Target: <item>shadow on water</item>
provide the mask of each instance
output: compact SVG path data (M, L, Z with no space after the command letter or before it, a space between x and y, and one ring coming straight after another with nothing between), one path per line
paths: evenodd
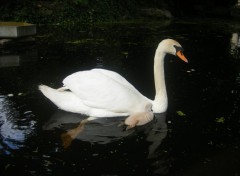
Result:
M54 27L49 29L39 28L35 44L30 46L9 46L0 48L0 173L4 175L14 175L18 174L31 175L152 175L231 175L235 176L240 174L239 166L240 162L240 115L239 111L240 97L240 59L239 55L240 47L240 27L235 22L191 20L179 20L162 24L158 22L139 24L115 24L107 26L94 28L91 32L77 30L71 33L66 33ZM149 98L154 98L154 90L152 69L154 52L159 41L168 37L173 38L181 43L190 62L186 65L171 56L167 56L165 63L167 88L169 100L169 106L167 112L162 114L155 114L154 120L148 124L126 131L124 126L119 125L125 118L121 117L111 119L105 118L84 124L84 128L77 132L68 148L63 148L62 134L77 128L80 122L87 117L77 114L70 113L59 110L38 91L37 86L43 83L56 88L60 86L63 78L73 72L97 67L110 69L119 72L141 92Z
M132 134L133 136L134 130L126 130L126 126L122 124L126 117L118 117L114 118L103 118L92 121L87 122L84 126L84 130L76 135L76 139L92 143L102 144L106 144L111 143L115 141L120 140ZM43 130L52 130L56 129L70 130L76 127L80 122L86 118L86 117L78 114L70 113L58 110L43 126ZM155 119L152 123L150 132L146 130L148 135L147 140L152 141L154 144L150 147L149 152L149 156L152 156L154 152L157 147L161 142L160 138L166 138L167 129L167 125L165 121L166 117L166 112L161 114L156 114ZM159 134L165 137L161 137L155 134ZM155 143L159 143L158 145ZM156 139L158 140L153 140Z

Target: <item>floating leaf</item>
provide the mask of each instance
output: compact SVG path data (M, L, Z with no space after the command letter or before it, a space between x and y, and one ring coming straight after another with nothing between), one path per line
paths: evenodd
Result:
M214 120L218 123L224 123L225 122L225 118L223 117L219 117L221 118L217 118Z
M186 114L181 111L177 111L176 113L180 116L186 116Z
M124 51L121 53L124 55L128 55L128 52Z

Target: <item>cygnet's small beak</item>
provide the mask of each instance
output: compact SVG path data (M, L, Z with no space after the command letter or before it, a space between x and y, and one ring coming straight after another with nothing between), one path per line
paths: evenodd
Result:
M187 63L188 63L188 61L184 55L183 54L181 50L179 50L176 54L180 59Z

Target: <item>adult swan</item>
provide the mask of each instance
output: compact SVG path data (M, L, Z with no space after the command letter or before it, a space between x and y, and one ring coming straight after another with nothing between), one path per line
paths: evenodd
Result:
M164 59L166 54L170 54L178 56L182 61L188 62L182 52L183 50L181 45L177 41L170 39L165 39L160 42L156 50L154 61L154 77L156 94L154 100L151 100L143 95L132 85L124 78L122 76L115 72L103 69L94 69L86 71L82 71L74 73L66 77L63 81L63 87L56 89L51 88L45 85L40 85L39 87L40 91L58 107L63 110L75 113L82 113L90 117L86 120L91 120L102 117L130 116L125 120L125 124L133 127L136 125L141 125L145 124L153 119L153 113L161 113L167 110L168 101L165 83L164 68Z

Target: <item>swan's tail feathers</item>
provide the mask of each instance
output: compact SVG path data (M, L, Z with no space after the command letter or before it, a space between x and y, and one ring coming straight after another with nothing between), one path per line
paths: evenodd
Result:
M62 87L57 89L57 91L62 92L68 90L68 88L64 86Z
M70 91L63 91L68 89L65 87L57 89L54 89L48 86L44 85L39 85L39 89L43 94L46 97L52 102L59 108L65 111L76 113L80 113L85 114L86 111L88 111L88 107L84 106L80 98L75 95Z
M53 102L55 102L55 99L60 96L59 92L62 92L57 90L58 89L54 89L48 86L44 85L39 85L39 87L38 87L41 92L42 92L44 96L51 100Z
M51 87L44 85L42 84L38 86L39 90L42 92L43 92Z
M67 106L71 106L71 102L70 104L68 100L71 98L70 92L66 91L65 90L64 92L65 88L66 87L58 89L54 89L48 86L44 85L39 85L39 89L43 94L46 97L57 106L61 109L65 110L64 106L65 107L66 107L68 103L69 105Z

